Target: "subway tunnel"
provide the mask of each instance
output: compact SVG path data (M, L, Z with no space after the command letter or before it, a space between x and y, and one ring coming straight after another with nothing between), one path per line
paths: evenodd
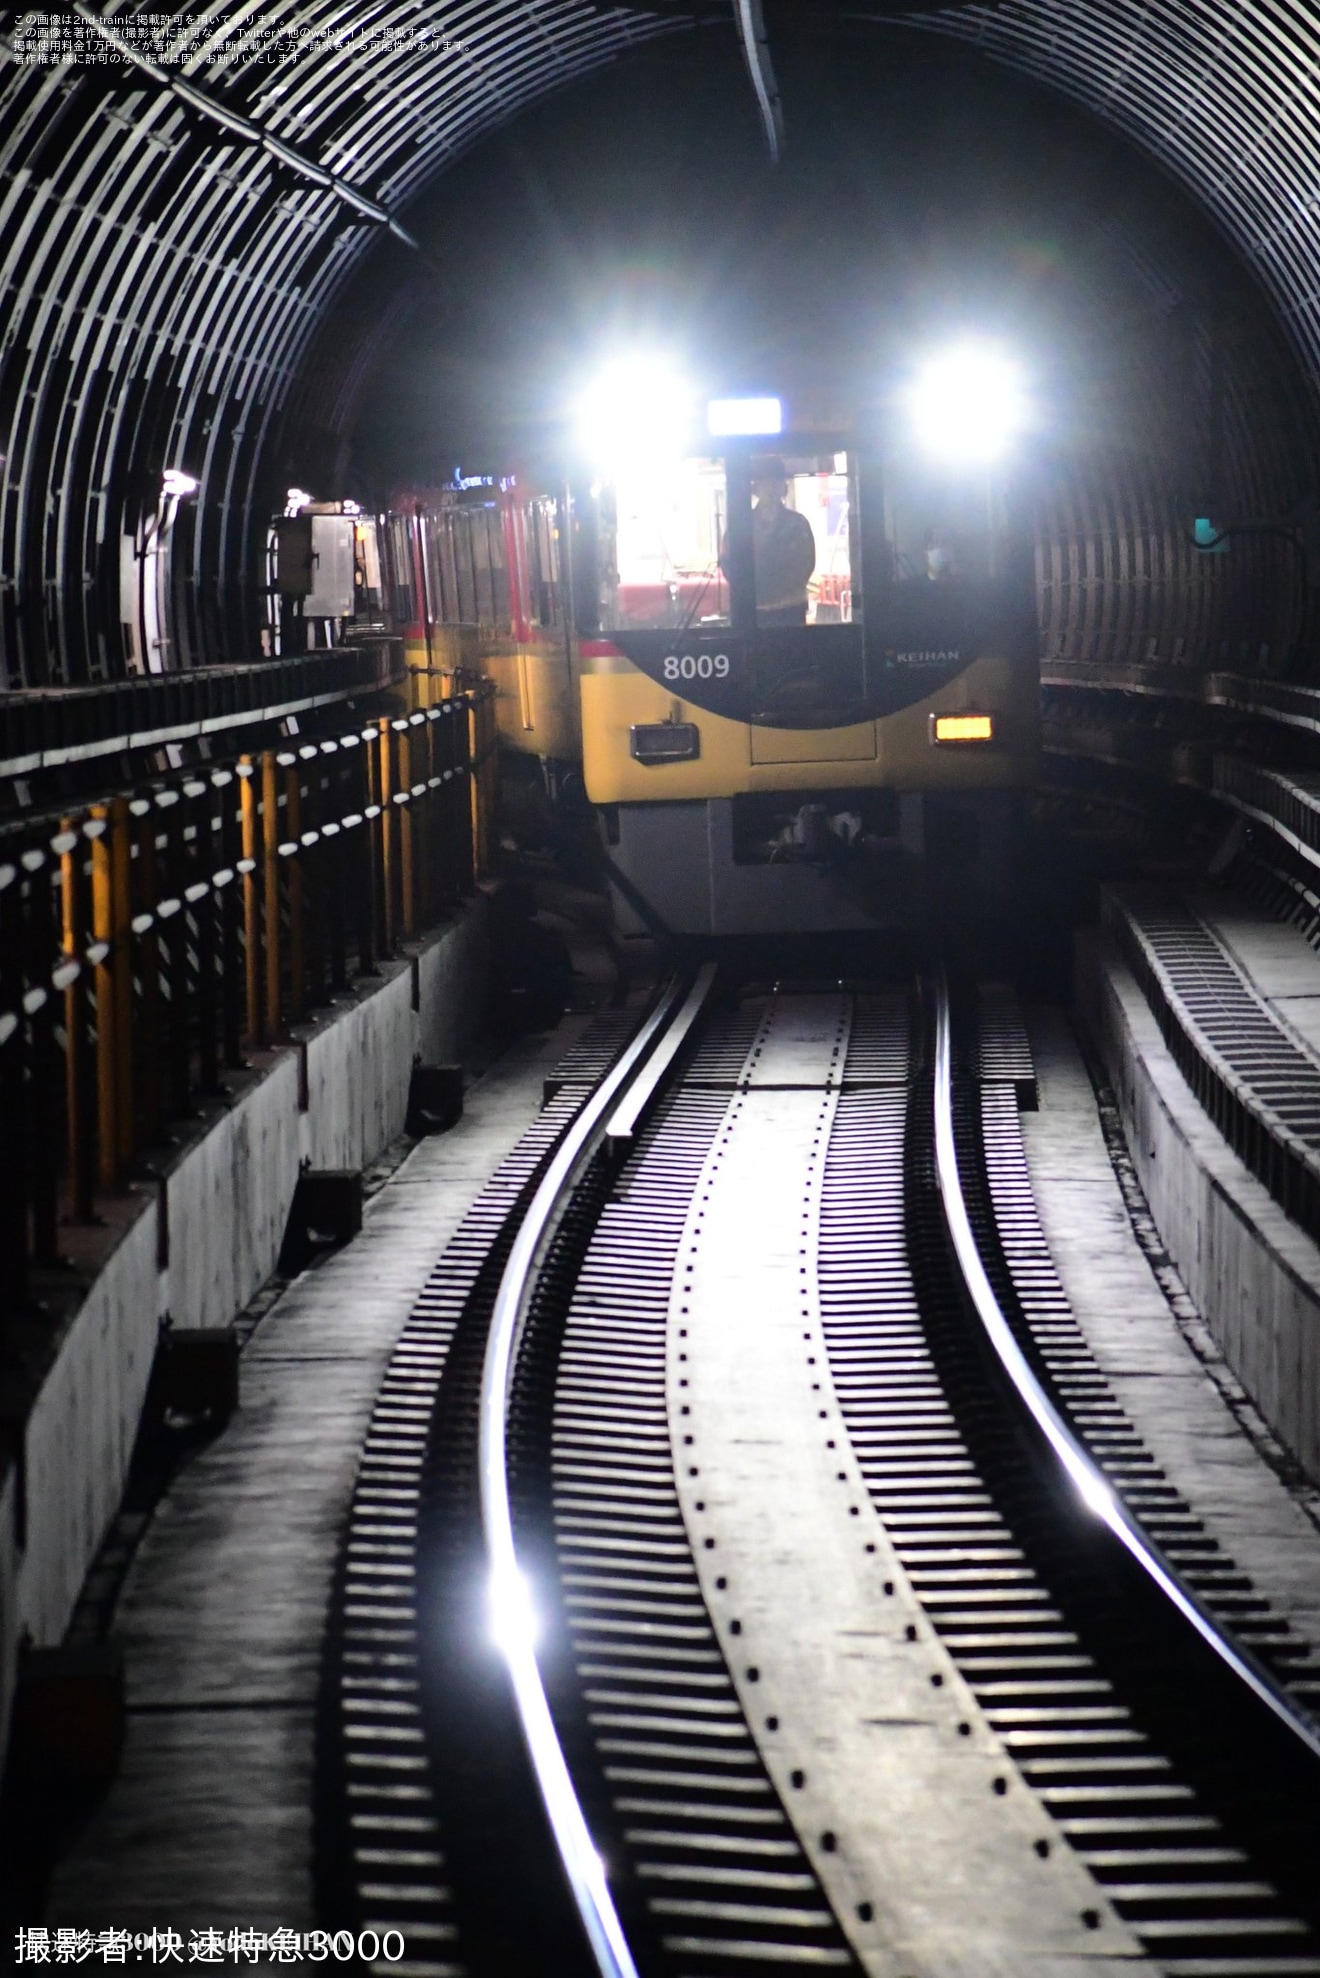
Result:
M447 0L158 11L73 3L0 21L0 478L0 1907L18 1962L287 1964L441 1974L1117 1971L1213 1978L1320 1971L1320 672L1320 26L1294 0L1010 0L964 5L798 0ZM940 349L991 357L952 418L964 443L1007 377L1021 431L970 494L911 462L903 422ZM795 531L815 561L785 604L765 575ZM709 423L677 463L690 401Z

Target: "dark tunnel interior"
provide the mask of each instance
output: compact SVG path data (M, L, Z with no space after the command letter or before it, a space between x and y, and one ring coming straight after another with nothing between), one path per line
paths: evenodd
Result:
M419 283L361 380L350 421L318 429L315 406L342 402L329 384L362 364L351 330L332 318L309 365L305 413L290 415L284 460L290 476L311 459L374 490L432 479L450 451L487 470L562 448L563 406L591 356L631 336L671 344L712 378L744 383L809 373L853 393L912 351L960 327L999 337L1024 355L1038 398L1034 467L1044 655L1104 664L1155 659L1300 675L1314 627L1305 557L1287 531L1315 508L1315 423L1306 369L1235 247L1158 166L1057 96L921 36L855 32L786 41L784 103L792 140L774 166L738 87L737 52L713 37L696 67L673 41L527 115L448 175L419 222L439 264L462 278ZM1196 515L1278 522L1278 534L1239 538L1229 558L1198 553L1190 529ZM379 309L381 280L366 272L346 310Z
M1320 853L1320 14L1313 0L56 0L0 19L0 1928L118 1901L120 1860L164 1903L174 1848L209 1898L235 1859L307 1921L418 1927L422 1978L637 1973L596 1953L526 1725L542 1711L589 1889L615 1884L650 1978L804 1965L887 1971L871 1929L885 1903L837 1841L859 1795L849 1735L786 1731L801 1689L833 1724L831 1683L750 1576L773 1507L800 1622L891 1643L895 1726L976 1767L972 1835L1003 1834L993 1928L1011 1948L1037 1927L1024 1891L1067 1876L1056 1971L1102 1955L1185 1978L1320 1972L1311 1842L1287 1795L1320 1761ZM1015 451L931 465L897 415L924 356L965 340L1010 358L1024 413ZM574 428L587 388L630 350L662 357L709 423L660 469L590 460ZM712 1722L749 1783L697 1873L686 1781ZM644 1823L594 1743L609 1711L656 1764ZM821 1551L774 1438L793 1412L819 1474ZM935 1921L964 1860L953 1826L911 1884ZM600 1636L573 1588L621 1561ZM1275 1492L1255 1529L1233 1496L1254 1464ZM911 1961L923 1974L980 1969L976 1915L957 1957ZM1223 1962L1198 1960L1220 1904L1239 1934ZM711 1939L665 1936L679 1887ZM506 1834L532 1866L506 1904ZM694 1407L734 1426L698 1450Z
M424 257L143 73L114 67L5 65L8 327L4 374L3 651L10 685L116 678L125 666L117 603L121 551L171 464L202 482L179 519L175 641L181 666L246 655L256 639L261 530L288 478L330 495L437 476L447 453L536 453L573 364L614 327L661 326L704 359L769 368L806 333L833 365L866 365L949 314L996 323L1022 341L1043 384L1039 529L1045 651L1103 666L1150 658L1304 673L1313 595L1295 539L1315 533L1314 282L1305 119L1295 97L1308 44L1307 10L1236 9L1212 33L1175 8L931 10L902 24L823 6L774 14L788 131L782 166L769 165L728 24L714 12L571 9L572 31L519 48L517 7L473 9L439 58L380 57L365 75L320 45L293 65L201 64L195 85L407 212ZM1227 558L1196 554L1187 524L1197 514L1279 524L1281 534L1237 537ZM1284 91L1276 115L1251 117L1269 89Z

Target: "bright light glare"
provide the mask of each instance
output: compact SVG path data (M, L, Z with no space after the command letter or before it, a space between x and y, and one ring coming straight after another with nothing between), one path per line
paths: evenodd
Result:
M1115 1508L1113 1494L1099 1479L1082 1470L1075 1478L1080 1495L1089 1509L1102 1519L1110 1520Z
M779 434L782 430L782 404L777 397L722 398L709 401L707 411L708 432L713 436L754 436Z
M579 395L574 411L578 443L592 466L606 474L680 458L689 442L694 400L690 385L667 359L645 353L622 354L605 363Z
M181 470L173 468L164 469L162 480L162 492L165 498L175 499L196 493L200 484L197 479Z
M497 1647L508 1658L535 1646L540 1631L530 1587L518 1568L492 1569L489 1585L489 1611L491 1636Z
M1002 457L1025 422L1027 408L1024 382L1018 365L993 346L962 342L928 359L913 380L906 398L918 441L927 451L951 462L989 463Z
M287 518L295 516L304 508L310 505L314 499L313 495L303 489L292 487L286 491L286 504L284 512Z

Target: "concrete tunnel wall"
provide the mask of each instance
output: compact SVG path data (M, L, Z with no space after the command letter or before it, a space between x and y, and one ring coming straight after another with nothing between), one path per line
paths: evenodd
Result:
M1286 1213L1228 1145L1197 1100L1172 1058L1144 995L1109 935L1086 929L1077 942L1076 1001L1113 1084L1132 1161L1161 1237L1194 1302L1233 1371L1269 1426L1314 1480L1320 1480L1320 1248Z

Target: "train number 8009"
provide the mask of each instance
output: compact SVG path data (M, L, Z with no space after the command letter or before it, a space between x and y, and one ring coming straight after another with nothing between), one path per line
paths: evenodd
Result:
M725 653L703 654L668 655L663 662L663 672L665 680L727 678L731 669L730 657Z

